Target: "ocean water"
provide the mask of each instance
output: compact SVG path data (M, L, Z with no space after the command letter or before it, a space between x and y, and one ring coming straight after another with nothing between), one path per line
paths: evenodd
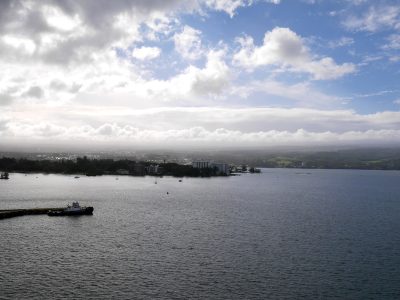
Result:
M0 182L0 209L14 208L59 207L78 199L81 204L94 206L94 216L67 217L29 216L0 220L0 299L400 299L400 172L386 171L264 169L262 174L253 174L224 178L183 178L182 183L171 177L155 178L119 176L85 177L76 179L72 176L33 174L10 174L11 180Z

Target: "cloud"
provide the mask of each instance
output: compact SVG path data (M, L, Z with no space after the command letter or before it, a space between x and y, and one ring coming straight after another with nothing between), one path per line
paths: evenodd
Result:
M161 48L148 46L134 47L139 41L142 45L148 36L148 32L142 32L142 28L150 28L151 32L167 38L171 38L171 31L178 22L176 16L182 12L199 12L205 9L216 9L204 1L191 0L182 2L177 0L155 1L120 1L112 2L103 0L78 2L45 0L35 3L25 0L18 0L10 2L1 1L0 36L0 76L1 88L0 93L4 94L2 103L19 103L46 102L55 106L76 99L87 102L98 101L106 97L111 98L111 94L124 94L126 99L138 96L136 104L160 97L161 101L170 101L177 97L177 101L187 98L218 94L227 84L226 74L230 71L221 58L219 64L216 59L207 58L208 66L202 67L190 66L185 69L174 69L173 62L161 62L170 64L168 74L164 80L153 79L151 75L155 73L142 67L136 60L154 59L161 54ZM208 55L209 50L203 49L200 39L201 32L190 27L183 27L182 36L176 35L177 49L189 60ZM10 97L19 100L10 102ZM131 61L132 56L137 59ZM120 101L114 97L113 101ZM167 85L172 84L173 89Z
M9 105L12 103L13 99L10 95L6 94L0 94L0 106L4 106Z
M4 132L8 131L8 123L10 122L10 118L8 116L5 112L6 111L3 106L2 108L1 99L0 102L0 138Z
M179 13L200 13L206 10L218 10L223 11L233 16L237 8L252 4L252 1L242 0L195 0L181 1L177 0L125 1L90 0L86 1L66 1L44 0L37 3L27 0L17 0L13 1L1 1L0 13L0 56L3 60L44 62L63 66L75 63L90 63L93 59L94 53L108 49L117 48L128 49L133 43L140 42L147 38L156 39L157 35L168 35L177 22L176 17ZM143 27L149 28L147 35L142 32Z
M382 46L383 49L388 50L399 50L400 48L400 34L391 34L387 39L388 43Z
M38 111L32 113L31 108L25 106L25 110L9 111L7 120L3 120L0 132L3 141L22 141L26 144L50 139L54 142L62 144L74 142L95 144L105 142L121 147L135 145L179 147L199 145L208 147L212 146L231 147L239 146L262 147L281 145L308 145L315 144L338 145L382 144L400 144L400 112L384 112L366 115L362 115L350 110L325 110L298 108L293 109L260 107L247 108L183 107L162 107L147 109L131 109L124 107L81 106L74 107L69 106L59 107L39 106Z
M181 102L187 104L199 101L203 104L209 98L217 97L228 87L230 80L230 70L224 60L225 50L210 50L207 54L207 60L205 66L201 68L191 65L180 73L166 80L155 80L142 81L137 87L136 92L140 92L144 96L149 99L161 99L166 102L171 101L177 103Z
M248 6L252 5L252 4L257 1L251 0L203 0L204 4L208 7L215 10L219 11L223 11L229 15L232 19L234 17L236 12L239 8ZM275 4L280 4L281 0L264 0L265 2Z
M338 40L330 41L328 44L329 47L332 48L336 48L348 46L354 44L354 39L349 37L342 37Z
M160 56L161 52L161 49L157 47L148 47L142 46L144 47L136 48L132 51L132 56L137 59L140 60L149 60L154 59Z
M194 79L192 83L192 89L194 93L201 95L218 94L222 92L229 83L229 79L230 73L229 68L223 60L225 54L225 50L213 50L208 53L207 57L207 61L206 65L204 69L200 70L193 68L188 72L193 74Z
M216 10L223 11L230 15L231 19L234 15L236 10L240 7L247 6L245 5L250 5L251 1L247 0L205 0L206 5Z
M245 98L247 98L253 94L262 92L265 96L265 98L270 98L267 96L276 96L285 99L289 99L297 103L297 105L301 105L305 107L325 107L340 103L344 100L339 97L325 94L313 88L310 82L302 82L294 84L287 84L274 80L267 79L265 80L253 81L241 86L234 85L230 92L231 96L239 96Z
M311 55L309 50L305 45L301 37L288 28L283 28L277 27L270 31L266 32L263 43L260 47L255 46L252 38L247 36L237 39L241 46L240 50L234 55L234 62L238 65L251 70L258 67L272 65L282 67L289 71L296 72L308 73L312 75L314 79L318 80L329 79L335 79L341 77L346 74L351 73L355 71L355 66L350 63L345 63L341 65L336 64L331 57L316 58Z
M400 56L396 55L392 55L394 56L390 56L389 59L391 62L395 63L400 61Z
M400 6L381 5L377 7L373 6L369 7L368 11L367 11L360 15L352 15L346 18L346 19L343 23L346 28L353 31L362 31L375 32L386 29L400 29Z
M34 98L38 98L38 99L43 97L44 95L44 91L38 86L31 86L28 91L24 94L25 96Z
M204 54L204 50L202 49L201 38L201 31L195 29L189 26L185 25L183 29L180 33L176 33L173 37L174 42L176 51L185 59L194 60L198 59Z
M169 23L176 23L175 15L181 12L189 12L200 11L205 7L209 9L216 9L215 5L209 5L204 1L197 0L181 1L176 0L154 1L122 1L92 0L80 2L44 0L37 4L27 0L18 0L11 2L2 2L2 7L0 29L0 52L2 59L6 60L36 62L40 61L64 66L76 63L91 63L95 57L95 53L116 48L128 49L135 42L142 41L145 37L140 30L144 25L150 29L153 36L159 34L168 34Z
M68 143L72 140L81 143L88 143L92 146L97 143L112 142L121 147L140 146L145 142L146 147L158 146L169 147L179 147L208 146L230 148L283 146L340 145L360 145L364 144L371 145L398 145L400 141L400 130L382 130L348 131L341 133L328 131L316 132L299 129L292 131L283 131L273 130L253 132L243 132L239 130L228 130L224 128L220 128L213 130L207 130L202 127L194 127L177 130L164 130L160 131L141 129L127 125L123 126L107 123L96 128L88 126L66 128L43 123L28 127L23 124L9 124L8 130L25 131L24 137L30 137L28 143L52 137L52 140L61 143ZM14 141L19 139L13 136ZM10 139L6 134L4 137Z
M39 112L32 113L29 107L9 114L7 118L17 124L27 124L25 130L29 131L29 127L34 127L45 122L66 128L87 126L99 128L99 134L106 135L112 135L113 130L108 126L103 127L98 124L117 124L121 127L128 126L157 131L172 130L181 130L186 128L201 127L211 131L221 128L233 131L252 132L277 130L275 131L295 131L300 128L312 132L323 132L328 131L340 133L351 131L386 130L394 130L400 127L400 112L384 112L366 115L362 115L350 110L327 110L304 108L283 108L261 107L248 108L198 107L163 107L143 109L130 109L125 107L103 106L80 106L73 107L69 106L53 107L39 106ZM24 131L19 131L18 135L25 135Z

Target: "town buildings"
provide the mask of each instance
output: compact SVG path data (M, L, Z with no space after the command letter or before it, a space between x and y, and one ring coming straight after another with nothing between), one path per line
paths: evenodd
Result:
M196 161L192 162L192 168L203 169L213 169L216 171L216 175L229 175L230 173L230 167L228 164L222 163L218 163L206 161Z

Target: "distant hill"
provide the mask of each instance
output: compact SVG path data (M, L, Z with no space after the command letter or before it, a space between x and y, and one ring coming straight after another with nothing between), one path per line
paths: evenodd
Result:
M92 159L118 161L128 160L162 164L167 162L179 165L190 164L191 161L201 160L214 161L237 165L246 165L258 167L277 168L309 168L332 169L360 169L383 170L400 170L400 147L398 148L370 148L348 149L337 149L321 148L316 150L308 148L300 148L264 149L222 150L187 150L183 151L159 150L139 150L125 151L79 152L75 153L71 152L42 152L28 153L14 152L0 153L0 157L23 158L33 161L47 160L48 161L57 161L64 160L65 162L86 156ZM112 163L108 162L103 162L111 172L122 167L121 163ZM64 168L68 166L68 172L75 172L78 167L69 163L65 163ZM51 168L60 168L60 164L53 164ZM33 168L34 162L29 162Z

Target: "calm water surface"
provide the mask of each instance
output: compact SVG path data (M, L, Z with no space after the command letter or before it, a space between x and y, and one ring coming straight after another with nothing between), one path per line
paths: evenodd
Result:
M0 208L60 207L75 200L95 208L93 216L68 217L28 216L0 220L0 299L261 299L400 299L400 172L378 171L298 170L264 169L262 174L208 179L184 178L181 183L175 178L159 178L157 185L151 177L83 177L76 179L72 176L11 174L9 181L0 181Z

